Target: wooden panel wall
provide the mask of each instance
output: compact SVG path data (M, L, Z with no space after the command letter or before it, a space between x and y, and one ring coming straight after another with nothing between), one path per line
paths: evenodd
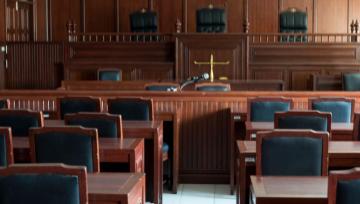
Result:
M6 89L53 89L59 87L62 79L62 65L64 61L63 56L63 52L64 48L62 43L7 43L7 47L8 53L7 52L8 67L6 70Z

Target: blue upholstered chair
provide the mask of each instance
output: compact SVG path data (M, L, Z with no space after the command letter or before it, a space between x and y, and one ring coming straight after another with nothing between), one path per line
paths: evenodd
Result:
M133 98L117 98L113 99L108 99L108 112L111 114L120 114L123 120L134 120L147 121L152 120L154 119L153 112L153 103L151 99Z
M332 113L332 122L334 122L349 123L353 121L354 113L355 100L353 99L339 98L318 98L314 99L310 99L309 102L309 109L316 110L323 112L328 112Z
M226 14L225 9L221 8L214 8L212 4L210 4L207 8L203 8L196 11L196 28L197 32L217 33L226 32L227 28L227 18Z
M343 89L346 91L360 91L360 73L348 73L343 75Z
M150 91L174 91L179 90L179 84L173 83L148 83L150 84L145 84L145 90Z
M0 102L0 109L5 109L9 108L10 104L9 100L3 99L1 99Z
M25 110L0 110L0 126L3 127L11 127L13 137L14 136L27 137L29 134L29 128L36 127L43 127L44 125L44 121L42 112L37 112Z
M31 161L35 163L63 163L68 165L85 166L88 172L99 172L99 152L98 135L96 129L84 128L77 126L65 126L63 127L56 127L34 128L30 130L30 143Z
M316 131L323 131L331 133L331 113L327 112L311 111L289 111L287 112L279 112L275 113L274 122L274 128L277 129L310 129Z
M195 84L195 90L197 91L214 92L226 92L231 91L231 87L230 84L220 83L197 83L199 84Z
M306 42L306 37L297 36L291 35L292 32L293 34L300 33L307 33L308 27L308 20L307 13L302 11L297 10L293 8L287 10L280 13L280 33L290 33L289 35L281 37L281 41L286 42Z
M273 130L275 131L264 132L260 132L257 134L256 149L256 175L281 176L326 176L328 171L328 149L329 133L325 132L318 132L307 130Z
M57 115L58 119L63 119L65 114L83 112L101 112L101 102L99 98L85 97L64 97L62 98L57 98Z
M86 113L82 113L70 114L66 114L64 118L65 122L66 125L75 126L82 126L88 128L97 128L99 137L118 138L123 138L122 123L121 115L113 115L106 113Z
M24 164L22 165L12 165L8 168L0 169L0 204L20 204L24 203L35 204L88 204L86 171L84 167L72 167L58 164L56 165L42 165Z
M151 11L147 11L146 9L142 9L142 10L134 12L135 13L130 14L130 20L131 32L143 32L141 33L148 32L157 32L158 26L157 18L157 14L156 13Z
M360 203L360 168L355 168L348 170L334 171L330 171L328 182L328 204L351 204Z
M11 128L0 127L0 167L5 167L11 164L13 164L14 161L13 156L12 136L11 132Z
M121 81L122 79L122 71L119 69L99 69L98 72L98 80L103 81Z
M275 112L281 112L288 111L293 108L293 103L292 99L284 98L254 98L248 100L248 115L247 119L248 121L259 122L270 122L274 121L274 116Z

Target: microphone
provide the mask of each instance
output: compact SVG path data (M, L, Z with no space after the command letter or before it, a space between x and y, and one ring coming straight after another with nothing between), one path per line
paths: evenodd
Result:
M181 90L186 86L193 83L197 83L199 81L204 80L208 80L209 78L209 74L207 73L203 73L203 74L199 76L195 76L191 77L181 84L180 89Z

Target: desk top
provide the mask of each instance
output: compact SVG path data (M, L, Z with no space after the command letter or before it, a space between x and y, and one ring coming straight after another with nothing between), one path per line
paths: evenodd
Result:
M274 122L252 122L246 121L246 130L270 130L274 129ZM353 123L335 123L335 122L331 124L331 126L332 130L337 131L353 131Z
M99 198L100 195L105 197L112 196L127 195L140 180L145 178L145 173L98 173L96 174L88 174L87 179L89 198L94 197Z
M360 141L330 141L329 144L329 156L332 158L352 157L356 157L360 158ZM242 155L247 156L256 156L256 141L248 141L238 140L237 142L237 146L238 150Z
M327 193L328 181L327 177L286 177L264 176L251 176L251 183L253 187L253 192L257 198L261 197L262 198L316 198L327 199Z

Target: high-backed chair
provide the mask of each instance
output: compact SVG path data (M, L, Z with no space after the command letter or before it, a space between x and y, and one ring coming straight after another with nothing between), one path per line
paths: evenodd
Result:
M280 24L279 22L280 28L280 33L290 33L289 35L281 37L281 41L290 42L306 42L306 37L296 36L290 34L292 33L307 33L308 27L308 20L307 13L296 9L295 8L291 8L287 10L280 13Z
M360 203L360 168L354 168L350 170L330 171L328 182L328 204L351 204Z
M101 112L101 102L99 98L87 97L63 97L61 98L57 98L57 115L58 119L63 119L65 114L83 112Z
M64 118L65 122L66 125L75 126L82 126L88 128L97 128L99 137L118 138L123 138L122 123L121 115L113 115L106 113L87 113L81 112L83 113L70 114L66 114Z
M135 13L130 14L130 20L131 32L143 32L141 33L148 32L157 32L158 26L157 15L156 13L151 11L147 11L146 9L142 9L142 10L134 12Z
M316 131L323 131L331 133L331 113L327 112L311 111L297 111L279 112L275 113L274 120L274 128L277 129L310 129Z
M227 28L227 18L226 14L225 9L221 8L214 8L212 4L210 4L207 8L203 8L196 11L196 28L197 32L217 33L226 32Z
M14 163L13 154L12 136L11 132L11 128L0 127L0 167L5 167Z
M97 79L101 81L121 81L122 79L122 71L119 69L98 69L97 75Z
M257 134L256 149L256 175L281 176L326 176L328 171L328 149L329 133L325 132L318 132L307 130L273 130L275 131L264 132L260 132Z
M108 99L108 112L111 114L120 114L123 120L139 120L144 121L152 120L154 119L153 110L153 104L152 99L134 98L116 98L112 99Z
M7 99L0 99L0 109L6 109L10 107L10 101Z
M29 128L36 127L43 127L44 125L44 120L42 112L38 112L25 110L0 110L0 126L3 127L11 127L12 132L12 136L21 137L27 137L29 134Z
M336 122L349 123L353 121L354 117L354 111L355 101L354 99L340 98L316 98L312 99L309 99L309 109L316 110L323 112L331 112L332 114L332 122Z
M275 112L283 112L288 111L293 108L293 103L292 99L286 98L264 98L258 97L260 98L253 98L248 100L247 104L248 114L247 121L260 122L270 122L274 121L274 116Z
M230 84L220 83L197 83L199 84L195 84L195 90L197 91L214 92L226 92L231 91L231 87Z
M56 165L45 165L23 164L21 165L17 164L9 167L0 169L0 204L40 203L53 204L88 204L87 180L86 171L84 167L67 166L58 164Z
M150 91L175 91L180 89L179 84L175 83L149 83L144 85L145 89L145 90Z
M99 151L98 134L96 129L84 128L77 126L65 126L63 127L56 127L34 128L30 130L30 151L31 161L35 163L63 163L69 165L85 166L88 172L99 172L100 167L99 156Z
M348 73L343 75L343 89L346 91L359 91L360 89L360 73Z

